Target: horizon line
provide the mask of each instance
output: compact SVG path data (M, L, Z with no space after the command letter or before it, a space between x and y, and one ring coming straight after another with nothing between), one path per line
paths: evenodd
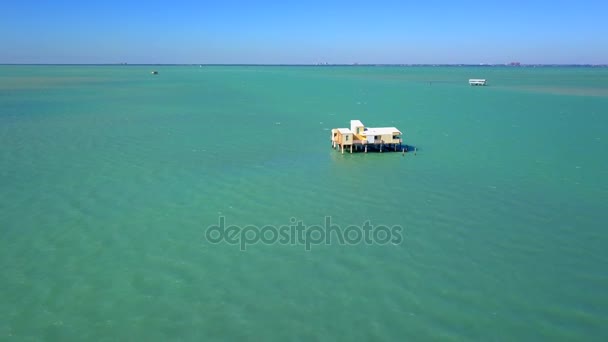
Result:
M291 66L315 66L319 67L326 66L397 66L401 67L414 66L477 66L481 67L486 66L525 67L552 66L570 66L593 67L607 67L608 63L522 63L518 62L500 63L329 63L325 62L315 63L129 63L125 62L103 63L4 63L0 62L0 65L12 65L16 66L21 65L28 66L198 66Z
M0 63L0 65L9 66L104 66L198 66L289 66L381 66L481 66L531 67L546 66L575 66L598 67L607 67L608 64L602 63L529 63L531 64L514 62L515 63L477 63L473 64L469 63L132 63L40 63Z

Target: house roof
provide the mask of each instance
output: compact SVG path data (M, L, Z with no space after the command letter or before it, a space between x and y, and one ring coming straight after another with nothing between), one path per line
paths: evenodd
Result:
M363 123L359 120L351 120L351 127L356 126L364 126Z
M365 136L376 135L398 134L401 134L401 130L400 132L396 127L381 127L371 128L372 127L368 128L363 132L360 133Z
M337 131L342 134L353 134L353 132L348 128L338 128Z

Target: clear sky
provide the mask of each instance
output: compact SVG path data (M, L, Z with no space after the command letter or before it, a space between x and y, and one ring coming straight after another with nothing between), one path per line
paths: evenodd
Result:
M213 1L175 0L171 1L87 0L3 0L0 9L0 63L258 63L262 64L369 63L506 63L514 61L525 63L575 63L608 64L608 0L526 0L477 1L467 0L370 1L292 0L223 0Z

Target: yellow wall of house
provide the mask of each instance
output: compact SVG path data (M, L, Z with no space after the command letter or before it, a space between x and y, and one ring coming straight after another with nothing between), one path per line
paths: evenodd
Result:
M399 143L399 139L393 139L393 134L383 134L385 135L381 135L381 140L382 140L387 144L397 144Z
M384 142L382 143L389 144L396 144L400 143L399 139L393 139L393 134L382 134L384 135L380 135L374 136L374 142L377 143ZM375 138L378 137L378 139Z
M352 145L353 141L353 134L349 133L345 133L345 134L338 133L338 135L340 138L339 143L345 145Z
M344 133L346 134L341 133L336 129L337 130L332 130L332 141L334 141L339 144L350 145L353 143L353 134L349 133ZM335 137L334 135L335 132Z
M354 128L354 129L353 133L357 135L360 134L362 134L364 131L364 126L356 126L352 128Z
M383 135L383 139L388 143L395 143L399 141L397 140L393 140L393 134L388 134L390 135Z

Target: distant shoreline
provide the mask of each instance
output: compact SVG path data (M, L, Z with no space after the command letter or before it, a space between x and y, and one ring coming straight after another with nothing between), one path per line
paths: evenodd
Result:
M108 63L102 63L98 64L92 63L0 63L0 66L245 66L268 67L358 67L494 67L517 68L542 67L608 67L608 64L522 64L518 65L500 64L161 64L152 63L146 64Z

